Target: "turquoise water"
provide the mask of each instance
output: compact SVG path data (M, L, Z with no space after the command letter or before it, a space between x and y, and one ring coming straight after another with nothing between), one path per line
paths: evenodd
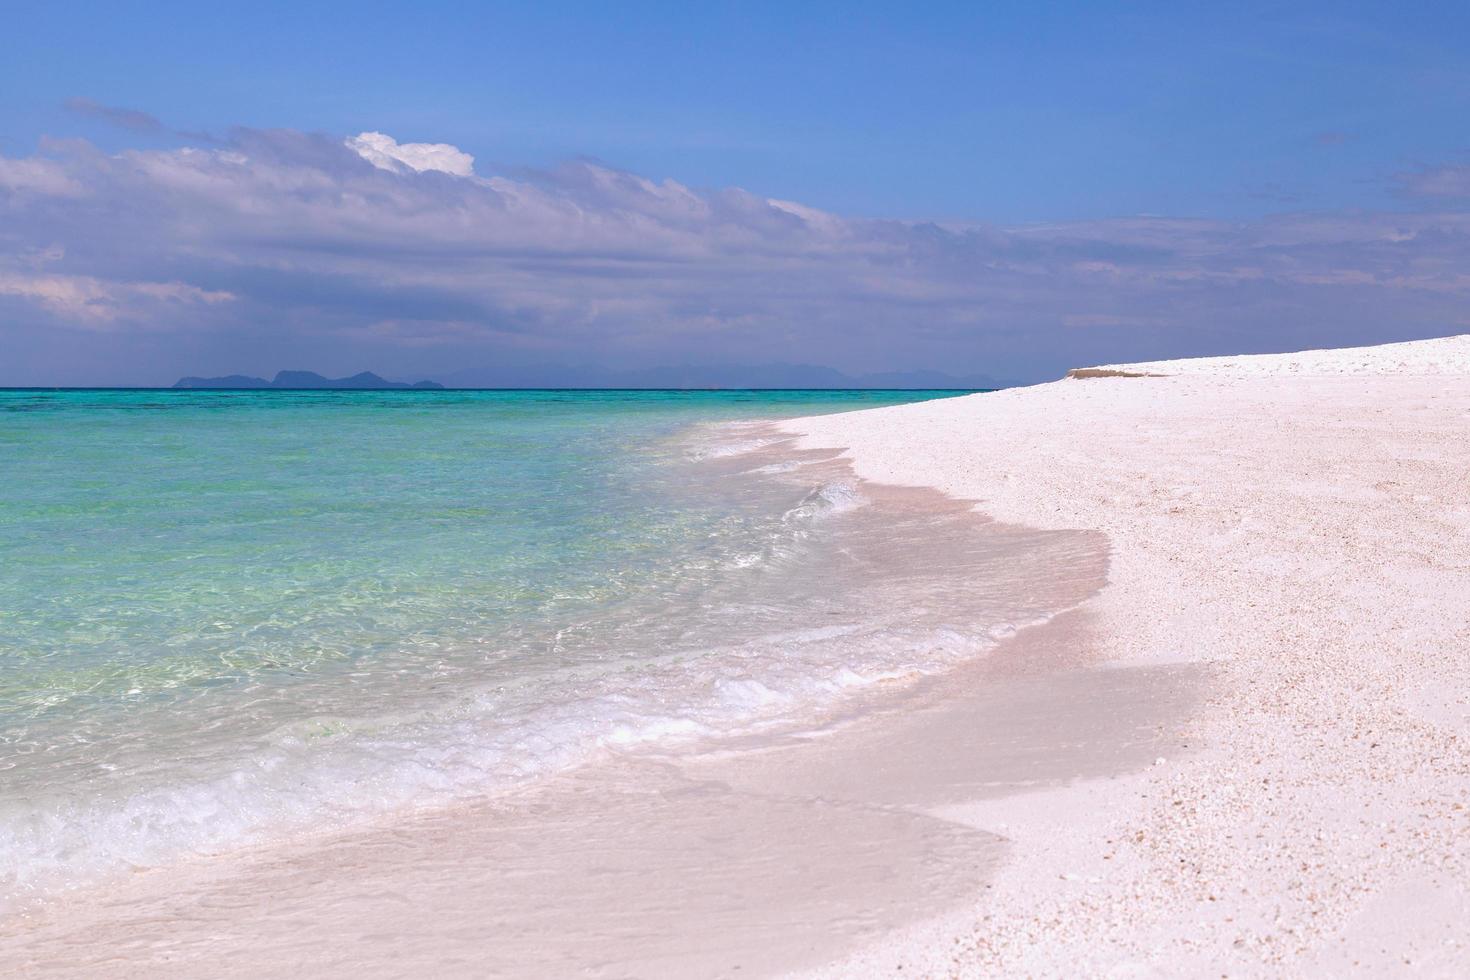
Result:
M407 657L409 649L555 615L558 607L606 601L630 585L629 576L665 574L729 516L668 485L675 476L656 466L673 452L659 440L697 420L790 416L898 403L933 395L885 392L247 392L201 393L113 391L45 393L0 391L0 458L4 458L6 491L0 502L0 611L0 718L51 715L71 704L236 683L273 671L288 677L366 658Z
M0 391L0 891L13 897L305 828L466 796L582 761L596 749L738 729L840 690L914 668L936 623L868 615L872 597L833 589L833 569L860 552L837 540L861 496L848 481L761 455L771 433L753 421L935 398L926 392L363 392ZM869 561L847 577L855 583L883 562Z

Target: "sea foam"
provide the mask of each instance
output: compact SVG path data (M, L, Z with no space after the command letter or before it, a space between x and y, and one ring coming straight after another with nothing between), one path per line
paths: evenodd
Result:
M628 394L435 393L381 402L378 395L182 394L159 410L111 393L58 399L15 426L12 491L0 500L0 603L16 614L0 624L0 787L0 899L10 907L127 871L304 834L336 832L416 808L473 799L618 753L673 750L816 725L874 686L943 670L994 647L1001 624L1024 625L1055 611L1045 585L1072 539L994 529L963 512L897 506L834 464L785 465L780 436L761 422L711 428L684 403ZM112 474L101 496L85 474ZM168 464L136 467L140 454Z

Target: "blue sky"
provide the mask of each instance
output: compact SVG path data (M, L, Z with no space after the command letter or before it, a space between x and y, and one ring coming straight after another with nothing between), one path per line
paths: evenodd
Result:
M726 361L817 360L850 370L937 367L1039 377L1086 356L1211 352L1285 344L1453 333L1470 144L1470 7L1455 4L1132 4L237 4L11 5L0 50L0 198L0 325L13 345L0 382L171 380L170 374L293 366L434 372L470 358L605 359L633 365L707 357ZM472 157L476 194L533 186L558 215L574 203L584 223L575 227L521 210L516 225L466 237L456 223L472 212L495 224L439 171L396 162L357 173L358 156L328 159L348 136L382 132L400 144L447 144ZM808 237L797 243L754 212L715 208L713 224L694 228L659 201L608 197L608 180L572 166L681 186L705 203L737 189L760 201L796 202ZM402 208L385 181L445 224L349 223L338 213L312 229L280 174L306 169L338 190ZM232 153L281 171L231 185L234 203L185 197L159 162L189 147L235 175ZM671 237L636 286L578 258L595 226L601 260L646 270L649 221ZM256 208L293 216L270 249L244 216ZM445 269L400 274L449 240L460 244ZM855 286L884 278L882 311L851 302ZM762 303L735 302L731 283L774 283ZM125 206L158 194L155 224ZM1174 222L1139 240L1141 215ZM64 292L92 309L68 323ZM208 243L187 218L212 214ZM186 306L187 337L168 324ZM1100 285L1100 262L1125 270Z

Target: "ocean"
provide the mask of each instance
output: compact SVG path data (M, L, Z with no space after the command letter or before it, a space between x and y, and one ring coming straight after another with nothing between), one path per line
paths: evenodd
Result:
M1069 540L976 521L965 504L938 508L856 482L832 453L796 453L768 421L941 397L952 392L356 391L0 390L0 906L15 907L116 873L486 795L613 754L815 725L857 692L944 669L1053 611L1043 581Z

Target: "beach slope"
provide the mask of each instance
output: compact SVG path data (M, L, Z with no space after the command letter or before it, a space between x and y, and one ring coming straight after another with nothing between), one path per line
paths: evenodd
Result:
M1101 366L1050 385L790 422L806 447L843 448L859 477L883 483L937 488L1000 520L1034 527L1102 530L1112 543L1109 583L1086 607L1107 662L1121 666L1208 663L1213 691L1175 735L1186 748L1132 776L1090 780L947 810L948 816L1008 839L1011 855L988 889L966 908L897 934L826 972L915 975L1333 975L1413 969L1417 975L1470 975L1470 605L1470 335L1372 348Z

